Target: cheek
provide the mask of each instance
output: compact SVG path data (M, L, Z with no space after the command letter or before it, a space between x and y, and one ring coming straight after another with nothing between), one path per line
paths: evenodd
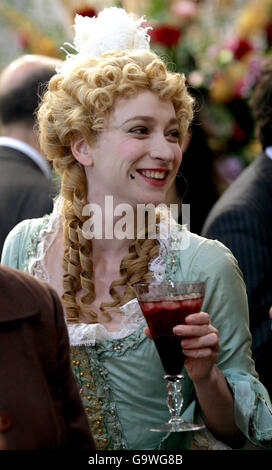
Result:
M179 146L175 151L174 153L173 168L173 180L176 178L178 171L182 161L183 154Z
M118 155L124 160L128 162L132 162L142 157L144 153L144 146L142 141L136 139L134 140L123 141L117 148Z
M175 153L175 159L177 167L178 169L182 161L183 153L180 147L178 147Z

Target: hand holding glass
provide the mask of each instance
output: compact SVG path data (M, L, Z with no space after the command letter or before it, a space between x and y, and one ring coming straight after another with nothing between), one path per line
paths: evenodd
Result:
M138 283L133 285L137 297L144 316L147 322L149 329L158 351L162 363L166 373L164 377L167 381L167 385L168 393L167 402L171 416L168 422L152 427L152 431L178 432L199 430L205 427L204 425L189 423L185 422L180 416L183 400L181 388L181 382L183 377L181 373L185 359L181 346L181 338L177 336L173 333L173 329L176 325L185 324L185 319L187 315L194 313L200 312L204 297L205 289L205 283L201 282L152 282L150 283Z

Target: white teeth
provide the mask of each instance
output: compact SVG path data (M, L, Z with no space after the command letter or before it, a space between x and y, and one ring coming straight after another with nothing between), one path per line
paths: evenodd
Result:
M166 172L165 171L161 172L162 171L157 171L143 170L145 171L141 171L141 172L145 177L155 179L163 180L165 178L166 174Z

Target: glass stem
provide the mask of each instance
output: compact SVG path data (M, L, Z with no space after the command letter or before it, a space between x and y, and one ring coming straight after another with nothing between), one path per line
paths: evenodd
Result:
M167 375L163 377L167 380L167 389L168 393L167 398L167 403L171 417L168 423L174 423L181 420L180 415L183 403L182 388L182 382L183 376L179 375L173 376Z

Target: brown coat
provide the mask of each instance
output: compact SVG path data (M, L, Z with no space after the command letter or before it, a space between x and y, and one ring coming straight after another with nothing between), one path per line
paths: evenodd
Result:
M3 434L7 450L55 449L86 450L94 450L94 442L91 436L86 415L82 405L77 386L71 369L68 337L61 304L55 291L48 285L35 279L31 276L13 269L1 266L0 271L0 430Z

